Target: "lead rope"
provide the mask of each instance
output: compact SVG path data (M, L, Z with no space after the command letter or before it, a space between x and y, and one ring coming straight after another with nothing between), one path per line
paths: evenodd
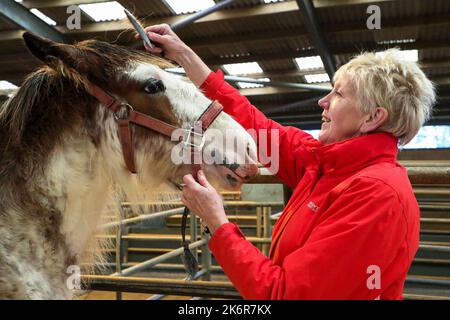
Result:
M198 261L192 253L189 248L190 241L186 241L186 237L187 217L191 211L186 206L183 211L181 228L182 242L183 252L181 256L181 259L184 265L185 270L187 274L186 280L193 280L198 271Z

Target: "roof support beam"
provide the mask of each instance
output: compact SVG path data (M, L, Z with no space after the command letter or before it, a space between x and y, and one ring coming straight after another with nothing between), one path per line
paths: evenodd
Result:
M291 103L281 106L274 108L272 108L264 112L265 114L269 116L274 114L285 113L293 111L301 111L306 107L310 109L311 105L317 104L318 100L324 96L316 96L311 98Z
M234 2L236 0L225 0L218 3L217 3L213 6L200 11L189 16L184 19L177 21L171 25L171 29L175 31L186 26L187 25L194 22L223 8Z
M33 14L26 8L13 0L4 0L0 2L0 14L14 23L18 25L22 28L30 31L40 36L62 43L66 43L71 42L69 38L50 26Z
M302 89L321 92L329 92L331 89L328 84L323 85L303 84L299 83L281 82L266 81L252 78L226 75L223 77L226 81L234 83L235 82L243 82L257 84L261 84L265 86L285 88ZM185 72L171 71L169 72L176 74L185 75Z
M333 56L331 55L328 44L326 40L325 34L320 26L316 10L311 0L296 0L297 3L300 9L304 24L305 24L313 43L317 50L323 62L326 71L331 80L336 70L336 63Z
M63 7L73 5L95 3L110 1L112 0L26 0L24 5L28 7L39 8L59 7ZM330 7L334 7L354 5L375 4L379 4L385 2L392 2L397 0L340 0L339 0L313 0L315 8ZM278 5L275 3L270 5L272 7ZM294 2L290 2L290 5L295 4ZM297 10L298 8L294 9Z

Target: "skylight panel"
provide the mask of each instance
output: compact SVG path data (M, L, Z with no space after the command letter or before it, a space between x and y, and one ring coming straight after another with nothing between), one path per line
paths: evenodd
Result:
M13 90L19 88L10 82L5 80L0 80L0 90Z
M377 41L377 44L388 45L398 44L413 43L417 40L415 39L409 38L411 39L399 39L389 40Z
M399 53L400 58L406 61L418 62L418 50L416 49L412 49L414 50L400 50ZM384 52L376 52L376 55L381 57L384 56Z
M203 10L207 8L211 7L215 5L215 2L212 0L197 0L193 1L181 0L164 0L171 9L177 14L182 14L191 13Z
M241 89L256 88L265 87L263 86L265 85L256 83L242 82L237 82L237 84ZM271 80L268 78L262 78L257 80L269 82Z
M320 56L309 56L311 57L307 57L295 58L295 62L299 70L307 70L324 68L324 66L322 60Z
M327 73L323 73L321 74L312 74L306 75L304 76L307 82L308 83L312 83L329 82L330 80L330 79Z
M263 73L262 69L257 62L250 62L246 63L242 63L230 64L223 65L223 67L228 74L231 75L241 75L248 74Z
M107 2L96 3L86 4L80 4L79 7L96 22L118 20L126 18L126 14L124 12L124 8L121 4L116 1L111 1Z
M32 13L45 22L49 25L54 26L57 24L54 20L49 17L37 9L35 8L31 9L30 10L31 14Z

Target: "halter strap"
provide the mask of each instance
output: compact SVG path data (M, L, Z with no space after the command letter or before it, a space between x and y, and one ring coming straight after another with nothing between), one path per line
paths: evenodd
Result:
M132 140L131 124L138 125L166 136L171 137L173 132L179 128L158 119L134 110L132 106L126 103L121 102L94 84L89 82L89 93L93 96L105 107L113 112L115 117L118 122L120 139L125 163L128 169L132 173L136 173L136 168L134 158L134 152ZM195 123L201 123L202 135L222 111L223 107L219 102L213 101L201 115ZM192 173L195 178L200 166L192 161ZM191 161L200 150L195 150L193 145L191 145ZM189 130L193 133L193 127Z

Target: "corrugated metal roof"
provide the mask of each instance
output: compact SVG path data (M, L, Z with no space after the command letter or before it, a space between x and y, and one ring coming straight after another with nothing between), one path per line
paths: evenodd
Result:
M419 47L419 58L426 63L425 72L431 77L444 77L450 74L450 67L447 63L450 59L450 0L383 0L359 3L348 0L312 0L315 4L319 5L316 11L327 42L338 67L344 64L361 51L397 46L410 48ZM303 22L295 0L288 0L281 3L263 4L263 0L236 0L233 4L210 17L189 25L176 32L192 46L198 54L215 68L224 63L250 61L254 58L268 75L273 75L273 81L304 82L303 72L298 71L293 59L297 56L316 55L315 45L311 39ZM59 24L61 32L67 33L73 40L98 39L130 46L134 41L128 33L122 33L124 28L120 22L115 22L96 24L88 15L82 14L82 29L75 32L68 32L64 27L68 16L65 6L56 5L39 9ZM0 17L0 36L4 35L5 39L0 38L0 55L11 61L0 63L0 79L17 79L36 66L36 60L31 60L19 37L9 31L18 29L16 25ZM120 0L119 2L148 23L157 22L172 22L176 18L163 0ZM304 98L307 93L292 91L288 93L249 96L252 101L269 105ZM370 15L366 12L368 6L373 3L380 7L381 13L381 30L368 30L365 22ZM394 43L403 39L412 39L410 44ZM450 86L441 87L450 92Z

